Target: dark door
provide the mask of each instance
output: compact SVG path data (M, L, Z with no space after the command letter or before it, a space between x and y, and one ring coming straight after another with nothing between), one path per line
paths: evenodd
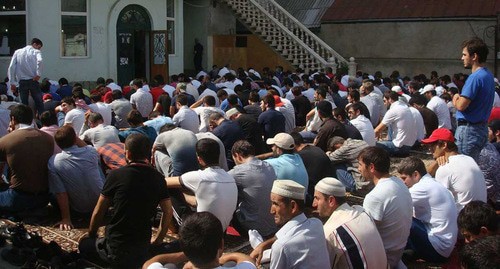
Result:
M117 80L119 85L127 85L133 78L149 77L149 33L151 29L151 24L150 19L145 9L138 5L127 5L120 13L117 23L117 71L118 75Z

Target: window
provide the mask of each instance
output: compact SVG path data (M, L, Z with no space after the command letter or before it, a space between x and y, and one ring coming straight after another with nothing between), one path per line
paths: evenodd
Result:
M26 9L25 0L6 0L1 2L0 11L0 56L12 56L15 50L23 47L27 45L26 36Z
M61 0L61 53L62 57L84 57L88 56L88 39L87 30L88 28L87 23L88 19L87 6L87 0Z
M175 54L175 9L174 0L167 0L167 7L166 11L167 23L167 46L168 54Z

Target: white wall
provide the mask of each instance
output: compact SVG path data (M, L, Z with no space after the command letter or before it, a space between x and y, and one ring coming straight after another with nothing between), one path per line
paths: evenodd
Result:
M145 8L150 16L152 30L166 30L166 0L151 0L145 1L135 0L89 0L88 34L89 42L88 56L80 58L62 58L60 48L61 38L60 33L61 29L60 0L29 0L27 4L27 43L34 37L40 38L44 44L42 51L44 60L43 65L43 76L58 80L62 76L71 81L95 81L97 77L110 77L116 80L117 76L116 27L118 16L123 8L131 4L136 4ZM180 73L184 68L184 48L182 44L184 40L183 31L183 9L182 0L177 0L176 5L176 54L169 57L170 73ZM0 57L0 73L6 76L11 57Z

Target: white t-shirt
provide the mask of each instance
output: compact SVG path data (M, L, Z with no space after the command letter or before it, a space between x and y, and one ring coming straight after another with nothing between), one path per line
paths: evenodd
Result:
M93 128L84 131L82 135L80 135L80 139L86 142L91 142L96 149L105 145L109 143L119 143L120 141L118 134L118 130L113 126L101 124Z
M105 125L111 125L112 117L112 110L110 105L102 102L98 102L96 103L90 104L89 107L92 111L98 113L102 115L103 119Z
M85 119L85 111L82 111L84 110L77 108L70 110L65 116L64 120L64 124L71 124L76 134L79 135L81 134L82 126L84 125Z
M209 121L209 117L213 112L217 112L222 115L225 116L225 112L220 109L216 107L205 107L201 106L203 107L198 107L193 109L199 117L200 124L199 125L199 132L206 132L208 131Z
M413 206L410 192L401 179L394 177L389 178L381 178L372 191L366 195L363 205L364 211L373 218L382 239L387 256L387 260L392 268L398 265L403 253L409 235L412 222L412 208Z
M224 230L228 227L236 208L238 195L237 188L234 178L221 168L217 167L210 167L203 170L192 171L184 174L179 178L183 186L195 193L197 204L197 212L209 212L215 215L221 222Z
M396 147L409 146L413 146L416 140L417 134L415 131L415 123L413 115L408 106L400 101L397 101L392 104L390 108L382 119L382 123L389 128L392 132L392 141Z
M427 104L427 108L431 109L437 115L439 123L438 128L446 128L450 130L452 129L451 121L450 116L450 112L445 101L439 97L437 96L433 96L429 101Z
M362 136L364 141L370 146L375 146L376 142L375 134L374 129L370 120L368 119L363 115L359 115L357 118L350 120L351 124L356 127Z
M139 89L136 92L130 96L130 103L136 106L136 108L141 114L144 118L148 117L151 112L153 109L153 98L149 90L145 90L144 87Z
M420 141L425 138L426 132L426 131L424 123L422 116L419 111L415 108L413 107L409 107L414 119L415 125L415 129L417 133L417 138L416 136L417 141Z
M447 189L443 187L440 183L435 181L428 173L421 178L419 182L412 186L409 190L413 201L414 216L424 223L428 234L428 238L434 249L443 257L449 257L454 248L457 238L458 229L456 220L458 213L453 198Z
M484 175L475 161L469 156L460 154L451 156L448 159L448 163L438 168L435 176L436 180L446 187L452 193L458 210L459 212L465 205L474 200L478 200L486 202L487 196L486 185Z
M308 98L308 99L311 103L314 102L314 95L315 91L314 88L310 88L302 92L302 96L303 95Z

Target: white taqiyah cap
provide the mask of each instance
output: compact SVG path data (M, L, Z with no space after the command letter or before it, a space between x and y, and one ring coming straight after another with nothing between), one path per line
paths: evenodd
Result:
M343 197L346 195L346 191L345 187L338 179L331 177L325 177L316 184L315 189L316 190L324 194L339 197Z
M293 199L302 200L304 200L305 188L305 187L298 183L292 180L284 179L278 179L274 181L273 186L271 192L281 196Z
M226 113L227 118L232 118L230 117L236 114L240 112L235 108L230 108L232 109L229 109Z

